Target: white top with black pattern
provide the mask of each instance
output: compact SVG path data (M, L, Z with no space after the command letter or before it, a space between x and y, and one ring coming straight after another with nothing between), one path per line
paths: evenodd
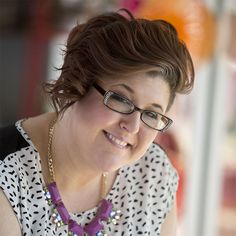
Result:
M142 158L133 164L120 169L112 188L105 198L111 201L116 209L120 209L122 213L117 226L110 223L104 223L104 227L107 235L131 236L142 235L160 235L161 226L166 216L172 207L175 197L178 184L178 176L176 171L171 164L165 152L156 144L152 144ZM45 185L42 174L40 157L32 142L22 128L20 120L16 124L17 131L24 138L25 144L20 146L13 152L0 159L0 186L9 200L18 219L22 230L22 235L35 235L39 236L44 235L68 235L68 231L67 226L57 227L52 221L52 212L53 206L49 206L46 201L44 196L43 189ZM72 218L78 223L83 226L95 217L97 208L94 208L78 214L71 214Z

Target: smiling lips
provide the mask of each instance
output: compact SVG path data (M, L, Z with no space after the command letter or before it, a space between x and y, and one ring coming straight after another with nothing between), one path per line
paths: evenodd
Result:
M119 139L111 134L107 132L105 132L105 134L109 141L114 144L120 148L124 149L125 148L131 145L126 142Z

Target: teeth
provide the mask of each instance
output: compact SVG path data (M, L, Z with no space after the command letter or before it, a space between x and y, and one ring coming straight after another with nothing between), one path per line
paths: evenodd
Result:
M127 143L116 138L111 134L109 133L107 133L107 137L114 142L119 145L123 147L127 146L128 143Z

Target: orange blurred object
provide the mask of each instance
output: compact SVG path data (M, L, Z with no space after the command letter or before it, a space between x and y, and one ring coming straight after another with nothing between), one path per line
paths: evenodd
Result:
M188 0L144 0L139 3L139 6L134 13L136 16L151 19L163 19L173 24L176 28L178 32L181 39L185 42L189 49L193 58L195 66L197 66L212 55L215 41L216 29L216 22L214 17L210 10L202 3L200 1Z

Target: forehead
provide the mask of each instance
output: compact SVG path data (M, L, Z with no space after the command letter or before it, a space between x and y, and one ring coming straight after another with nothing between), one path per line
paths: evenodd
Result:
M123 91L127 94L128 92L129 97L139 104L144 107L149 104L155 103L161 105L165 111L169 101L170 91L168 83L164 79L159 73L156 73L148 71L146 72L139 72L121 76L112 76L104 78L101 81L103 85L105 90L114 90L118 89Z

